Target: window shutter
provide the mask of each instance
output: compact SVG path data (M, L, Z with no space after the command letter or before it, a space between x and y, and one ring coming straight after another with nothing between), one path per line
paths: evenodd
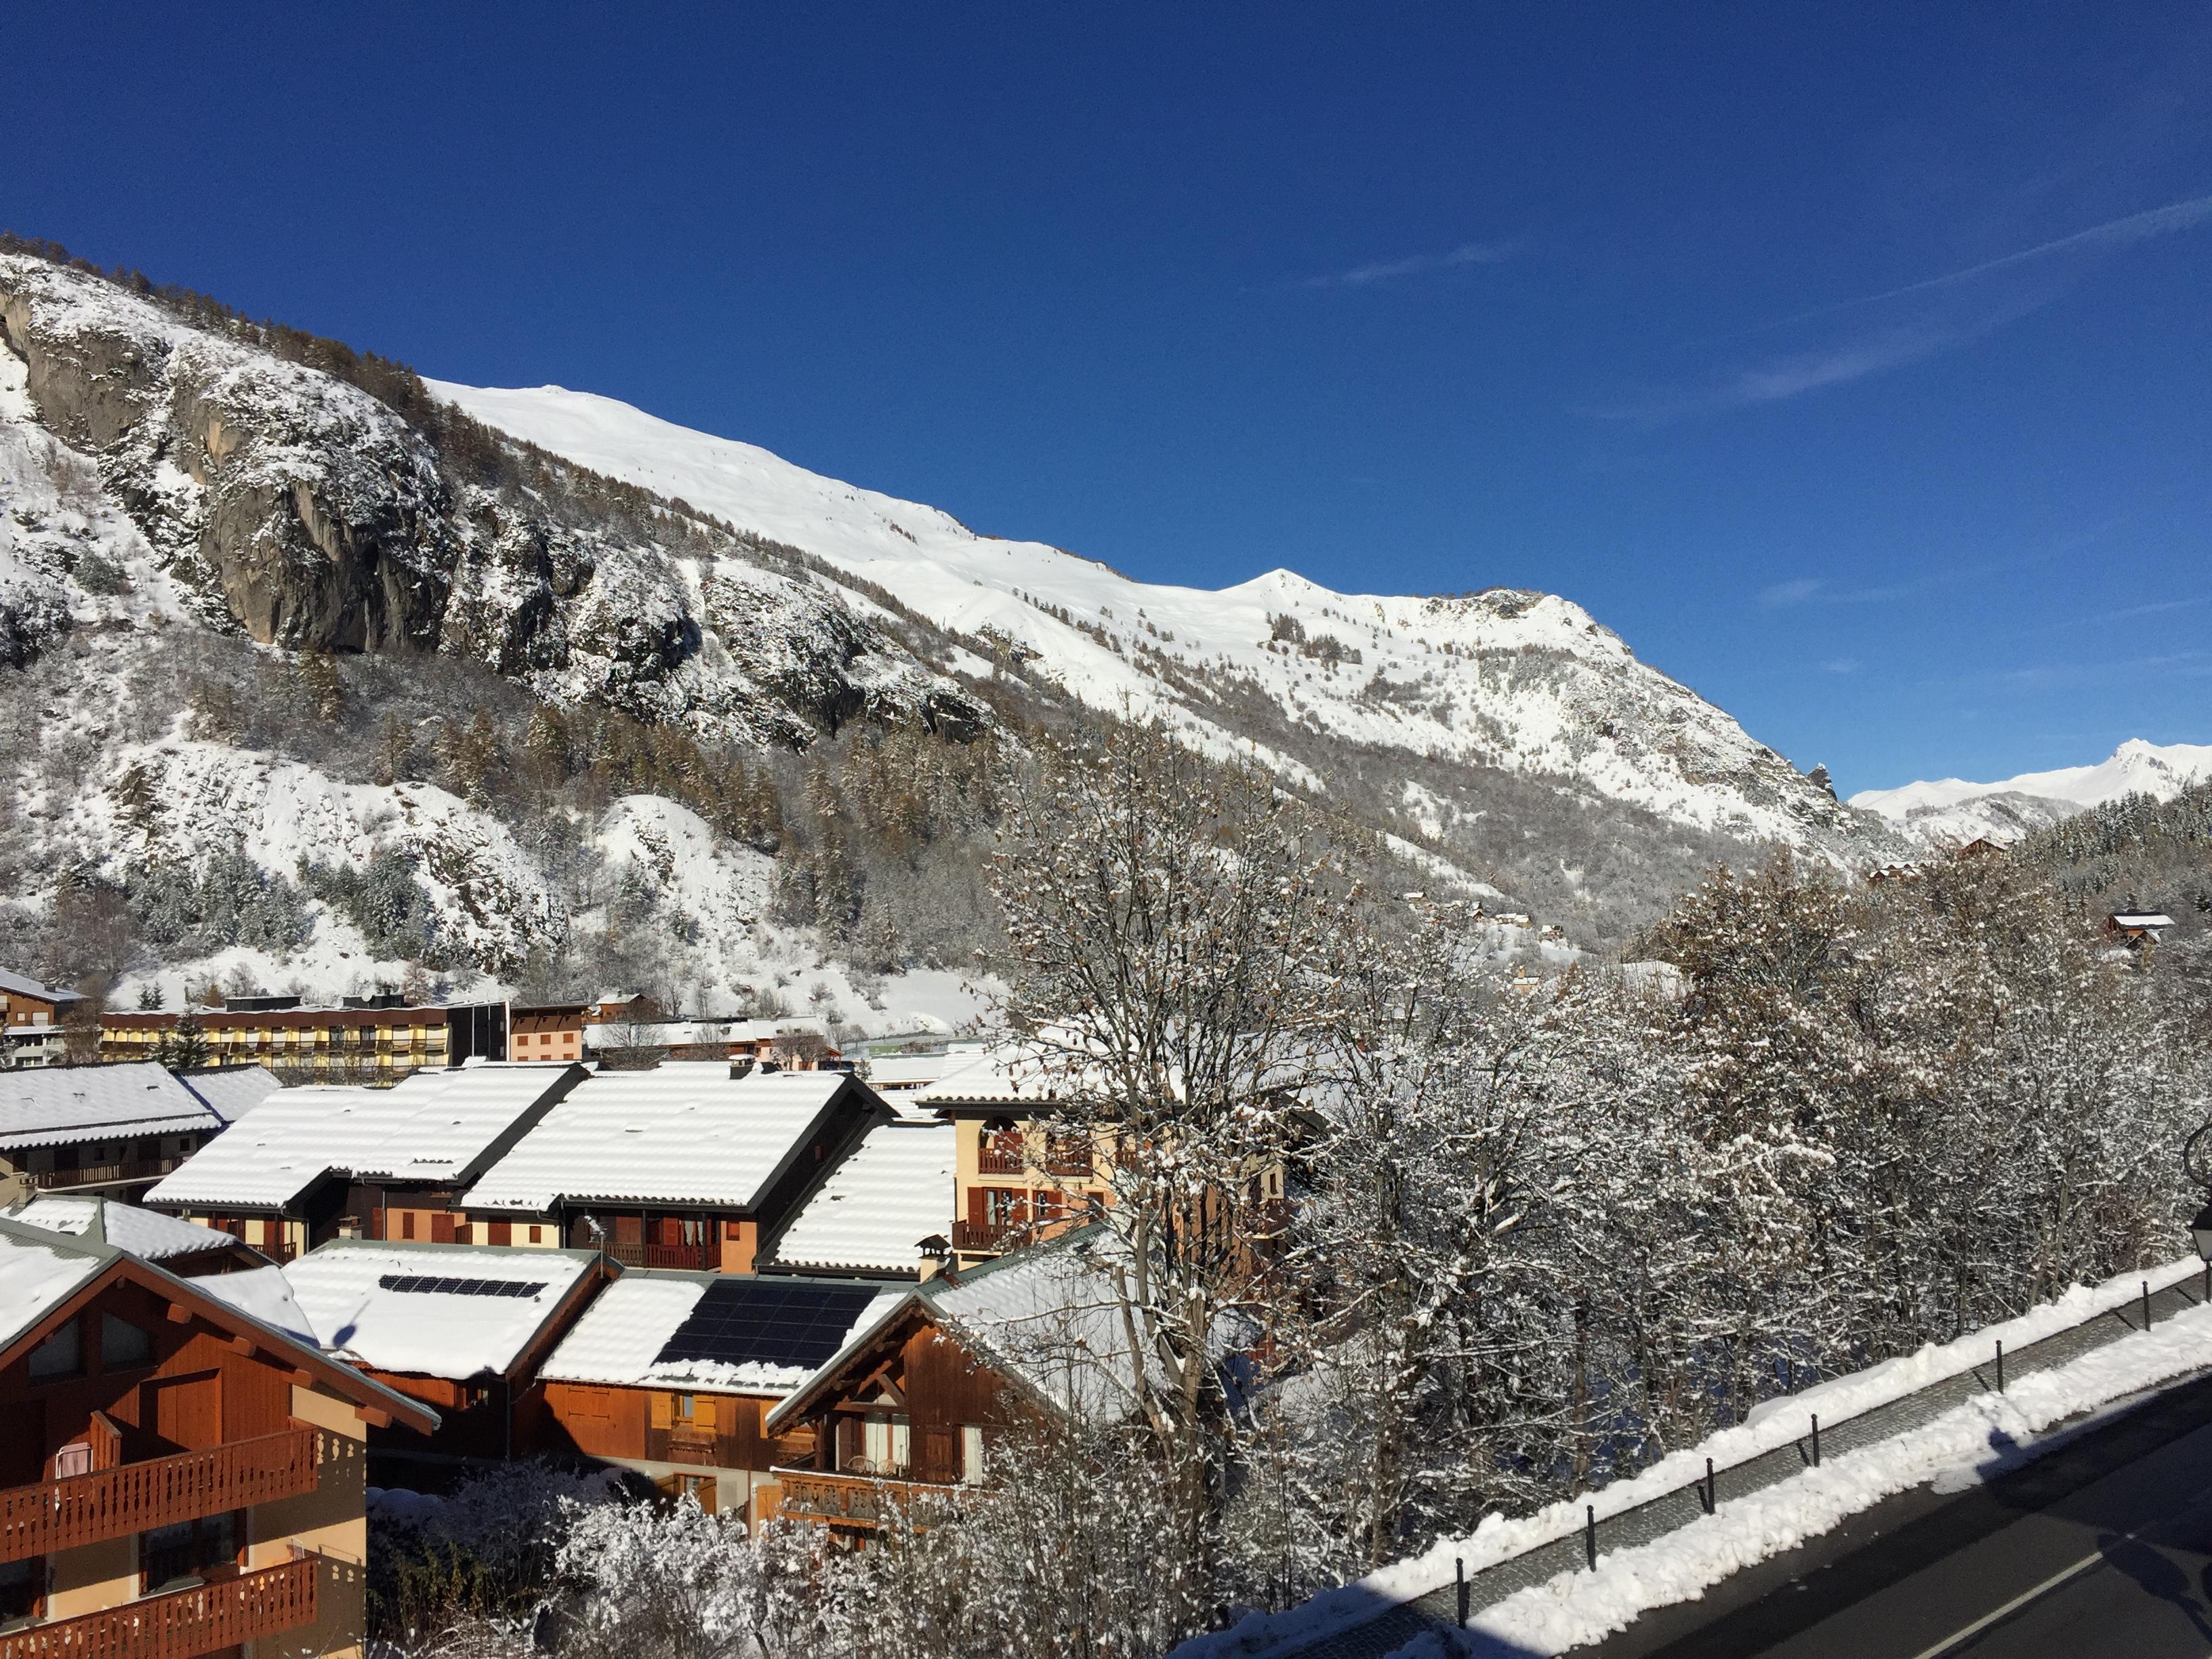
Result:
M702 1430L712 1431L717 1428L717 1401L710 1396L700 1395L695 1399L695 1423Z
M650 1395L650 1425L653 1429L665 1430L670 1428L672 1419L672 1398L670 1395L656 1391Z

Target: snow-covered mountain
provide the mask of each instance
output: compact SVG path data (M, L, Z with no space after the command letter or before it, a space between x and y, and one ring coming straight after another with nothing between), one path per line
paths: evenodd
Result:
M746 531L803 550L885 592L953 635L995 643L1092 708L1160 715L1218 753L1250 750L1311 788L1326 787L1305 739L1562 780L1690 827L1810 846L1850 830L1833 798L1689 690L1638 660L1621 639L1566 599L1503 588L1454 599L1338 593L1280 568L1219 592L1134 581L1101 563L1043 544L978 535L945 512L824 477L753 446L678 427L611 398L561 389L489 390L430 381L431 391L480 421L592 469L688 503ZM1435 834L1475 803L1440 799L1410 783L1392 805ZM987 674L990 663L974 656L957 665ZM1255 726L1255 707L1280 714Z
M1955 779L1918 781L1887 789L1859 792L1850 798L1850 805L1879 813L1902 831L1929 845L1960 844L1983 836L2002 845L2091 806L2136 793L2169 800L2191 784L2212 777L2212 745L2159 745L2130 738L2102 763L2027 774L1989 784Z
M843 939L857 939L855 866L823 867L811 830L738 830L618 776L579 793L576 754L507 795L462 777L470 722L511 763L550 713L612 713L696 745L672 761L694 780L720 755L761 757L750 782L811 818L820 810L782 756L830 753L850 729L915 734L949 750L1085 708L1159 717L1209 753L1256 756L1297 790L1370 830L1419 884L1493 896L1586 939L1619 939L1712 860L1773 841L1852 862L1899 844L1563 598L1501 588L1450 599L1339 594L1281 569L1219 592L1139 582L1048 545L976 535L944 512L820 477L755 447L672 426L614 400L552 388L500 392L422 381L397 364L42 258L0 252L0 945L35 939L58 871L80 869L198 950L222 928L191 921L192 872L257 868L281 887L250 971L348 989L399 970L392 942L418 926L447 957L506 975L564 950L587 928L683 932L682 969L707 987L769 981L856 1009L906 925L894 914L868 920L877 966L848 978L792 892L846 906ZM917 894L937 928L975 893L915 866L870 890ZM938 987L915 1009L954 1012Z

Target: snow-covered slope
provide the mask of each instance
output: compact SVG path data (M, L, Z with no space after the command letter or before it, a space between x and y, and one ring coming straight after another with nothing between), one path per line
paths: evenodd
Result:
M1958 779L1918 781L1888 789L1860 792L1850 798L1850 805L1881 814L1905 832L1932 845L1984 837L2003 844L2084 809L2137 793L2169 800L2190 785L2212 776L2212 745L2158 745L2130 738L2100 763L2027 774L1991 783L1975 783Z
M1219 592L1143 583L1048 545L978 536L945 513L817 475L757 447L678 427L611 398L557 388L488 390L432 381L431 389L478 420L596 471L681 500L744 531L802 550L885 591L942 629L1025 662L1091 708L1158 714L1217 752L1254 749L1291 778L1316 782L1306 738L1566 780L1689 826L1806 844L1850 830L1849 815L1824 791L1743 732L1735 720L1637 659L1620 639L1565 599L1507 589L1451 599L1340 594L1281 569ZM1438 817L1433 803L1411 795L1400 805L1417 819ZM1254 706L1280 711L1281 724L1250 719Z

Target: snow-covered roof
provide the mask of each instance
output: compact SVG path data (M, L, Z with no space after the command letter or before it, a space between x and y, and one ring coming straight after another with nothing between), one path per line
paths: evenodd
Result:
M1045 1066L1034 1047L1017 1042L1003 1042L969 1055L951 1057L958 1062L908 1097L916 1104L939 1105L970 1102L1005 1102L1034 1105L1054 1097L1054 1091L1048 1087Z
M2111 918L2112 924L2123 928L2156 928L2174 927L2175 923L2170 916L2159 913L2144 913L2126 912L2113 914Z
M179 1073L179 1081L227 1123L237 1121L284 1086L270 1071L258 1064Z
M208 1276L196 1282L207 1294L309 1346L320 1347L319 1340L302 1310L282 1268L272 1265L246 1271Z
M950 1123L902 1121L877 1125L812 1194L773 1244L773 1258L780 1265L815 1268L917 1273L924 1257L919 1244L927 1237L949 1238L956 1206L957 1129Z
M507 1373L561 1308L596 1259L592 1251L495 1248L338 1239L293 1261L283 1270L301 1311L323 1346L378 1370L460 1381Z
M113 1259L111 1252L89 1249L57 1234L0 1221L0 1348L4 1348L94 1277Z
M110 1244L146 1261L166 1261L208 1253L243 1249L232 1236L179 1218L96 1195L40 1193L6 1214L10 1220L92 1242Z
M539 1373L544 1380L781 1395L809 1377L824 1352L840 1350L851 1334L903 1299L898 1291L870 1292L867 1286L779 1277L774 1279L633 1270L604 1290L551 1354ZM711 1323L723 1353L742 1353L742 1359L718 1358L692 1339ZM804 1322L792 1317L793 1297L806 1304Z
M52 1001L59 1006L67 1006L81 1000L80 994L76 991L49 988L35 980L0 968L0 992L32 999Z
M0 1073L0 1148L80 1143L131 1136L198 1132L222 1127L222 1120L161 1066L149 1061L123 1064L18 1069Z
M586 1073L580 1066L512 1062L471 1064L456 1070L418 1071L392 1088L310 1085L278 1091L149 1191L148 1201L159 1204L283 1207L330 1172L392 1181L459 1182L468 1180Z
M868 1061L868 1079L878 1091L920 1089L938 1081L954 1070L969 1065L977 1056L974 1051L927 1053L906 1053L872 1056Z
M874 1106L874 1097L846 1073L829 1071L780 1073L732 1079L726 1062L667 1062L645 1072L601 1072L581 1084L476 1182L463 1200L469 1209L546 1212L560 1200L644 1201L752 1207L801 1151L842 1091L855 1088Z

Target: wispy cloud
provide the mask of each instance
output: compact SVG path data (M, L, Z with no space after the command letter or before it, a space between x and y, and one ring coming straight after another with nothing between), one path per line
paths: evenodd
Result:
M1781 327L1893 300L1943 290L1995 273L2021 267L2062 253L2099 247L2128 246L2191 228L2212 219L2212 194L2118 218L2071 234L1899 287L1842 300L1793 315L1767 327Z
M1908 598L1954 578L1957 573L1948 573L1912 581L1846 589L1837 589L1824 578L1798 578L1762 589L1758 600L1766 609L1786 609L1806 605L1844 605L1884 603Z
M1861 334L1804 350L1777 356L1728 373L1700 387L1668 390L1608 405L1586 408L1583 412L1607 419L1656 423L1698 413L1774 404L1894 369L1978 341L2053 301L2063 289L2037 283L1977 313L1930 317Z
M1824 672L1834 675L1847 675L1856 672L1862 665L1859 659L1847 657L1825 660L1819 665Z
M1445 252L1418 255L1398 259L1365 264L1344 271L1304 278L1300 285L1312 289L1358 287L1450 269L1502 263L1519 250L1517 243L1465 243Z

